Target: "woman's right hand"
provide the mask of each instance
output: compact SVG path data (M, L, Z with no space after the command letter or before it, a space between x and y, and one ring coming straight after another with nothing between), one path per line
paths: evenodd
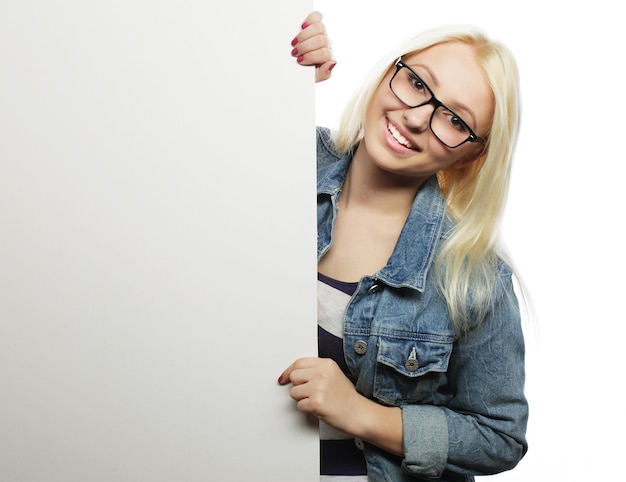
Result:
M295 57L300 65L308 66L312 65L315 66L315 76L316 82L327 80L331 76L332 70L335 67L336 63L331 46L331 42L326 32L326 28L322 22L322 13L315 11L309 14L302 24L301 30L291 43L292 47L291 55Z

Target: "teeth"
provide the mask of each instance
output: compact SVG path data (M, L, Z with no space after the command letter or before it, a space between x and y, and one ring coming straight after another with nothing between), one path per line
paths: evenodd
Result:
M401 144L408 148L412 148L413 147L411 143L403 136L400 133L391 123L388 123L388 129L394 138L396 140Z

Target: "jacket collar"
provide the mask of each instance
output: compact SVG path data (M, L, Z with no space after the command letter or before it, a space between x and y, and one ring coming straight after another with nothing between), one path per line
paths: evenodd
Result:
M440 246L440 240L449 230L452 225L446 215L446 203L435 175L433 175L422 185L413 203L405 225L402 230L395 248L386 266L376 273L373 277L393 287L407 287L423 292L426 282L426 277L433 264L434 259ZM339 195L352 157L346 154L338 161L324 168L318 180L317 193L333 196Z
M435 257L438 252L446 218L445 201L438 184L437 176L433 175L422 185L413 203L407 220L402 230L395 248L386 266L376 274L377 278L394 287L410 287L420 291L424 291L427 274L432 267Z

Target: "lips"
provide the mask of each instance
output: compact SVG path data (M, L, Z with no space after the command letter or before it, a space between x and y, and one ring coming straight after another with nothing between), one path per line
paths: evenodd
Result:
M400 131L392 122L388 120L387 123L387 128L393 138L400 144L408 149L415 150L419 150L417 146L413 145Z

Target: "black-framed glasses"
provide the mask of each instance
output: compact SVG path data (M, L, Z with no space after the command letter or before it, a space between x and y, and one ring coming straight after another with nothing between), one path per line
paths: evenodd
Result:
M484 142L484 139L476 135L466 122L459 116L437 99L430 88L414 70L402 61L401 56L395 63L396 71L392 77L389 84L391 90L399 100L409 108L415 108L430 104L434 107L429 123L430 128L434 135L448 148L456 148L467 142Z

